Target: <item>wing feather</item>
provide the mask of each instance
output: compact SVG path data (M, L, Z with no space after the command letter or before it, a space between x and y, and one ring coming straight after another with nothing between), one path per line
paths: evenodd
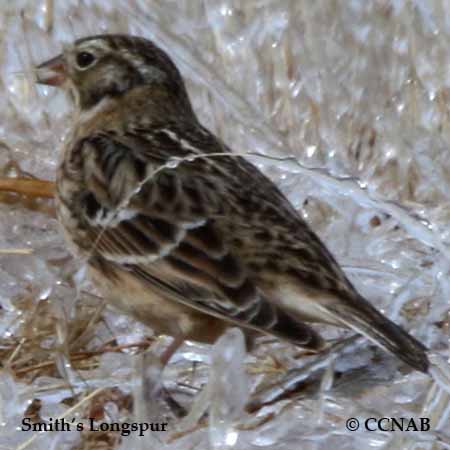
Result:
M167 133L156 133L146 139L128 134L117 142L117 137L103 133L100 138L87 140L85 184L94 188L87 193L83 200L84 222L94 243L91 255L102 258L130 272L140 279L161 290L162 295L201 311L248 328L275 335L300 345L314 349L320 348L324 343L314 330L289 314L263 294L256 285L245 265L231 247L229 237L224 235L217 222L224 209L223 201L211 182L202 178L200 168L198 177L192 176L192 169L187 177L184 170L162 171L153 177L147 178L169 156L161 147L168 144ZM129 205L120 205L120 200L128 192L132 192L144 180L143 187L130 198ZM136 148L132 145L139 145L139 158L146 154L147 161L136 160ZM123 170L126 166L127 175L119 177L117 173ZM172 273L171 277L162 279L160 273ZM96 190L99 183L102 189Z

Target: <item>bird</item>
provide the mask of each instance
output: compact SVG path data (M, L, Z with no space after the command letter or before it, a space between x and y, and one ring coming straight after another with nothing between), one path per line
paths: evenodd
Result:
M62 53L34 68L36 83L62 88L74 106L70 129L62 147L56 177L56 203L57 216L71 253L85 262L91 279L111 304L160 333L175 338L164 359L165 364L185 339L211 344L230 327L239 326L249 338L263 334L277 338L305 350L318 353L328 348L319 327L331 325L355 331L417 370L428 373L427 347L381 313L356 290L332 254L277 186L246 158L235 153L220 139L200 123L193 109L182 75L168 54L147 38L122 34L106 34L84 37L65 47Z

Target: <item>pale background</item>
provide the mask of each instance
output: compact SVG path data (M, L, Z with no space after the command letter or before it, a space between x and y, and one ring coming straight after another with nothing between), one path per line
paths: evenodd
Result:
M63 95L50 88L34 88L28 68L55 54L75 37L108 32L132 33L152 39L173 57L186 79L195 108L203 123L224 139L237 152L259 152L278 157L295 156L286 161L252 158L283 190L334 253L357 287L379 308L446 360L448 356L449 307L450 215L450 4L445 0L240 0L130 0L126 1L20 0L0 4L0 104L0 178L25 175L21 171L43 179L54 180L58 149L70 122L70 110ZM401 363L366 343L337 358L334 368L341 374L331 389L333 365L321 376L322 383L295 400L285 400L252 416L242 412L251 387L303 363L291 348L276 342L261 347L242 364L242 343L239 333L228 334L214 349L188 344L175 358L163 377L172 388L178 380L197 388L210 381L187 421L170 418L170 433L124 438L100 433L56 432L37 435L18 431L24 412L42 420L64 416L77 422L92 416L104 421L159 419L168 414L156 401L144 400L142 381L160 379L151 354L160 352L167 340L154 341L150 331L102 305L67 254L51 211L51 202L0 192L0 351L3 368L0 372L0 449L201 449L214 448L302 450L331 449L450 449L448 383L435 372L434 381L422 374L408 371ZM432 431L427 433L346 432L346 418L389 417L431 417ZM180 401L190 409L193 388L181 386ZM195 420L210 406L210 425ZM342 336L334 330L325 330L329 337ZM102 389L94 397L83 399L97 389ZM199 362L193 374L191 361Z

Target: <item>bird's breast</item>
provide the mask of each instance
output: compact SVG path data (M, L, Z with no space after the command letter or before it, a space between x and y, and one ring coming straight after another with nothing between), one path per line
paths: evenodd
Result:
M67 157L71 154L67 151L63 151L63 157L59 163L56 176L56 190L55 203L57 218L63 231L64 237L72 254L82 257L85 250L82 245L89 241L86 239L86 233L82 226L81 215L82 202L84 187L82 180L81 166L77 167L69 166Z

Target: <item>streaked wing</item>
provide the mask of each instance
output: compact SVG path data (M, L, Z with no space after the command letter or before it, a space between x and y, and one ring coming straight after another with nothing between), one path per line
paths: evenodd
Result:
M222 192L226 183L215 184L213 180L225 176L217 165L212 166L204 159L181 163L175 170L168 168L160 171L160 166L174 154L179 157L185 156L195 148L192 141L179 141L176 149L168 147L173 138L168 130L159 130L149 134L128 133L119 137L105 133L85 140L80 150L83 154L85 181L88 190L81 202L85 226L94 245L91 249L92 256L99 257L119 266L160 290L162 295L201 311L247 327L278 336L304 347L318 350L323 344L321 338L308 326L290 315L258 289L245 264L230 245L230 236L225 236L219 223L226 220L230 211ZM122 199L128 196L130 200L125 206Z

